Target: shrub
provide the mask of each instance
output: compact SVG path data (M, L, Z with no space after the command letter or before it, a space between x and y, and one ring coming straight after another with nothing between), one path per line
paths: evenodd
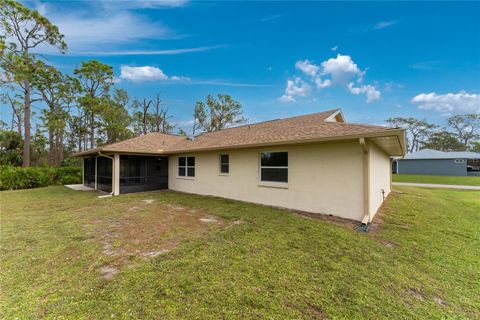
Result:
M81 183L82 181L82 168L80 167L58 167L57 170L58 179L58 184L64 185L65 184L72 184Z
M84 159L72 157L67 157L62 160L61 165L63 167L80 167L82 164Z
M0 166L0 190L4 190L21 189L43 187L51 185L57 185L81 183L82 179L81 175L82 171L81 167L62 167L58 168L50 167L30 167L26 168L9 166Z

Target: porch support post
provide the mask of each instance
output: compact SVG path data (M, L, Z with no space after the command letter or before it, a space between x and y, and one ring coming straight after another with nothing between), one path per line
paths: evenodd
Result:
M81 158L82 164L82 185L85 185L84 177L85 175L85 158Z
M95 177L94 175L95 183L95 190L97 190L97 179L98 181L97 176L98 173L97 168L97 156L95 156Z
M393 172L393 166L394 160L392 157L390 160L390 176L389 174L390 180L389 186L390 188L390 193L392 190L392 186L393 174L392 170Z
M113 177L112 178L112 187L113 195L119 195L120 193L120 155L118 154L114 154L112 173Z

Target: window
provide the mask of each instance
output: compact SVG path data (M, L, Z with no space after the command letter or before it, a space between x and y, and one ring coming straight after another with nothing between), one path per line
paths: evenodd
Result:
M179 157L178 160L178 176L183 177L187 176L188 177L195 177L195 157Z
M480 172L480 159L468 159L467 162L467 171L474 172Z
M457 163L464 163L467 161L464 159L455 159L454 162Z
M227 154L222 154L224 155L220 155L220 173L223 174L228 174L229 172L229 155Z
M288 152L265 152L260 154L260 180L263 182L277 182L288 183Z

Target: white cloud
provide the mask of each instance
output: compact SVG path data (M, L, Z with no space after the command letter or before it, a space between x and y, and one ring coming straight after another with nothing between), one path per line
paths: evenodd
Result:
M89 17L70 16L58 17L55 21L62 33L64 33L67 41L84 44L101 41L112 42L128 42L139 39L155 38L166 39L173 36L172 31L158 22L149 22L147 19L127 13L120 13L111 16Z
M284 95L278 99L283 102L294 102L296 96L303 96L289 90L300 86L299 83L304 83L310 90L310 86L304 81L313 82L318 90L333 86L340 86L345 88L351 93L356 95L365 94L367 98L367 102L371 102L379 99L381 95L380 91L373 85L363 84L363 78L366 72L360 69L349 55L345 55L337 54L336 58L331 58L317 65L308 59L304 60L300 60L296 62L295 67L300 71L307 76L306 81L299 78L287 81L287 87ZM353 82L357 82L357 87L354 86Z
M300 60L296 62L295 67L307 75L312 77L316 77L318 72L320 68L316 65L311 62L312 61L307 60L301 61Z
M172 30L159 22L150 21L148 18L127 12L97 13L96 15L85 12L66 13L54 12L48 16L51 21L59 27L60 32L65 35L65 39L69 47L68 52L74 54L79 52L98 51L108 49L108 51L123 45L132 44L138 41L146 39L153 39L162 40L178 38L181 37ZM43 48L44 53L53 53L56 51Z
M287 103L296 102L296 100L291 96L285 95L285 94L278 98L279 101L283 103Z
M360 70L356 64L355 64L350 56L338 54L336 58L331 58L321 63L322 69L322 75L326 75L330 76L333 82L338 83L345 83L350 79L356 76L358 77L357 81L360 82L362 79L365 72Z
M316 77L315 80L316 87L319 89L325 88L331 85L332 83L330 79L327 79L323 80L319 77Z
M152 39L157 43L162 40L180 39L190 35L180 34L168 27L160 21L151 19L147 16L130 9L153 8L171 8L185 6L190 1L184 0L153 0L149 1L125 0L112 0L90 1L86 2L85 9L72 10L64 1L44 2L37 0L32 0L31 7L37 10L54 24L58 26L60 31L65 37L68 47L67 54L71 56L98 56L141 55L173 55L208 51L227 46L223 44L208 46L201 46L186 48L159 49L155 48L143 49L142 41ZM50 46L39 46L35 52L44 54L59 55L60 51Z
M332 51L337 51L338 50L338 46L337 45L331 48Z
M121 73L119 78L123 80L128 80L136 82L149 81L164 81L168 80L177 81L189 81L191 78L178 76L173 76L169 78L162 70L156 67L148 66L135 67L129 66L121 66Z
M385 83L384 87L384 91L388 92L392 92L392 90L396 89L400 89L404 88L404 86L403 84L391 81L386 83Z
M137 67L125 66L121 66L121 71L120 78L125 80L138 81L166 80L168 80L168 76L165 75L161 69L155 67L149 66Z
M38 10L53 23L58 26L68 45L68 54L73 55L130 55L134 54L143 55L149 54L162 55L204 51L217 48L220 46L198 47L181 49L157 50L153 48L146 50L136 50L131 48L141 48L141 42L148 39L163 40L179 39L186 36L173 30L158 20L152 20L148 16L140 14L136 11L123 9L151 7L175 7L184 5L187 1L181 0L135 1L116 1L112 0L96 2L91 2L83 9L72 10L62 2L50 2L46 3L34 0L32 7ZM59 54L58 50L49 46L40 46L36 49L36 53L49 54Z
M174 55L208 51L226 47L225 44L184 48L165 49L159 50L153 49L141 50L141 41L150 39L161 40L179 39L184 37L160 22L152 21L145 17L127 12L113 12L109 14L104 13L94 16L80 13L70 14L61 14L55 13L49 16L50 20L58 26L60 31L65 35L65 39L68 45L68 54L72 56L98 56L143 55ZM53 54L59 54L58 50L50 47L43 47L38 49L42 53Z
M382 21L377 23L373 28L375 30L380 30L394 25L399 21L395 20L390 20L392 21Z
M188 0L147 0L149 1L143 0L124 0L120 1L116 0L101 0L102 4L108 9L141 9L172 8L185 6L188 2Z
M374 86L370 85L363 85L359 87L354 87L354 83L349 83L347 87L349 91L353 94L357 95L362 94L366 94L368 103L376 100L380 99L381 93Z
M186 131L187 132L191 131L193 126L195 122L192 118L191 120L182 120L175 122L175 127L180 128Z
M300 97L304 97L308 95L310 93L311 89L310 85L309 85L300 78L296 76L296 78L292 80L288 80L284 95L282 95L279 99L280 102L287 103L294 102L296 101L295 97L299 96Z
M412 98L411 103L417 105L420 109L429 110L446 113L480 113L480 94L468 93L464 91L460 91L459 93L435 94L437 93L422 93Z
M188 77L180 76L172 76L170 79L170 80L175 81L189 81L192 80Z
M38 0L34 0L33 3L33 8L38 11L41 15L46 16L47 16L49 10L48 9L48 5L45 3L43 3Z
M175 55L189 53L199 52L203 52L219 48L226 47L226 45L214 45L216 46L211 46L197 47L177 49L153 50L120 50L98 51L80 51L73 54L74 55L82 55L101 56L138 55Z
M312 78L318 89L326 88L327 87L331 85L331 81L332 80L328 79L323 80L319 74L321 67L308 60L304 60L302 61L300 60L296 62L295 67L302 72Z

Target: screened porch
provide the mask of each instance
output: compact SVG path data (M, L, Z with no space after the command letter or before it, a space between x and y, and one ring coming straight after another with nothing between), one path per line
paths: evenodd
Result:
M159 190L168 188L168 157L139 156L135 155L100 155L83 158L83 184L94 189L114 194L113 195L145 191Z

